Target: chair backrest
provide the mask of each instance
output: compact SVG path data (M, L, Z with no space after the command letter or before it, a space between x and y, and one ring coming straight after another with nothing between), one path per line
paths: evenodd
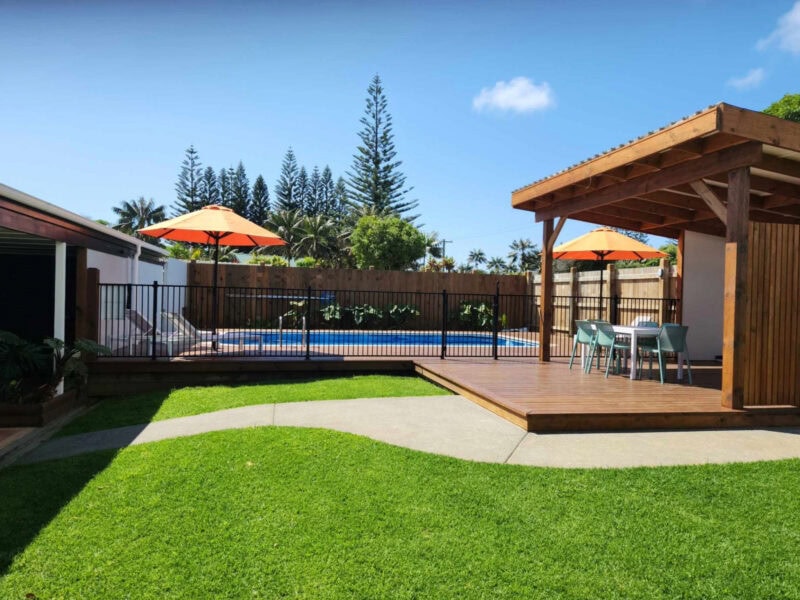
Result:
M132 325L144 335L148 335L152 334L153 326L144 316L134 309L125 309L125 315Z
M578 343L585 344L591 343L593 341L595 334L595 330L591 326L590 321L580 320L576 320L577 338Z
M610 346L616 337L613 327L608 321L596 321L594 323L597 333L597 343L603 346Z
M198 337L199 333L195 326L182 315L174 312L168 312L166 311L162 313L162 318L170 322L171 326L180 334L192 337Z
M688 330L688 326L684 326L676 324L664 324L661 329L659 336L659 343L661 350L669 352L685 352L686 348L686 338Z
M634 318L631 323L631 326L653 326L658 327L658 324L653 325L654 321L651 320L651 317L641 315Z

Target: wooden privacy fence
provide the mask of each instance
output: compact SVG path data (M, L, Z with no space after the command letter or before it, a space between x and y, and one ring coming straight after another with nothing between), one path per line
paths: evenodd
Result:
M608 264L603 273L602 296L601 295L601 271L578 271L574 267L568 272L554 274L554 331L574 332L574 321L580 319L605 319L617 324L627 324L638 318L644 318L660 323L680 321L679 280L676 269L665 258L658 267L647 267L616 269L614 264ZM541 290L541 278L537 273L529 278L530 291L538 298Z
M275 267L258 265L224 264L219 265L217 286L228 287L275 289L305 289L310 286L314 290L397 291L440 293L444 289L456 294L481 294L494 295L498 282L502 294L519 295L530 293L526 275L496 275L370 270ZM187 265L187 285L211 286L213 282L213 264L192 262Z

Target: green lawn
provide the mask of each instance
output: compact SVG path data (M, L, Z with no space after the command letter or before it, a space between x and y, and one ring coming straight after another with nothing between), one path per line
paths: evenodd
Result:
M561 470L475 463L415 452L343 433L320 430L271 427L210 433L35 465L0 470L0 598L166 598L797 598L800 594L800 530L795 517L800 509L800 462L625 470Z
M235 386L189 387L166 392L158 392L106 399L88 413L69 424L58 433L62 436L199 414L243 406L283 402L379 397L442 395L452 393L417 376L393 375L357 375L355 376L317 377L312 380L274 380L264 384Z

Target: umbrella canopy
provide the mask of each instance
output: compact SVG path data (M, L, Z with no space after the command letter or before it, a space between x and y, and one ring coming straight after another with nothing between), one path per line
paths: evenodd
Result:
M153 237L185 242L209 245L246 246L250 247L255 246L282 245L286 243L277 235L241 217L229 208L217 205L209 205L198 210L138 230L139 232Z
M630 237L619 233L609 228L598 228L573 240L560 245L553 249L553 259L614 261L619 260L637 260L667 257L667 254Z
M573 240L560 245L553 249L553 259L582 260L611 261L622 260L636 260L667 257L667 254L630 237L606 227L596 229ZM603 268L600 272L600 291L598 309L598 318L602 318L603 308Z
M275 234L243 218L229 208L217 205L210 205L189 213L137 230L148 236L176 241L202 244L215 246L212 301L212 349L217 350L218 291L218 261L220 244L239 247L248 246L286 245L285 241Z

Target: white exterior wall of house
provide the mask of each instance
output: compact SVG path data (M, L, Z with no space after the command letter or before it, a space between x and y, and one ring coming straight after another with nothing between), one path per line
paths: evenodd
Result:
M690 326L687 339L691 359L710 360L722 355L723 328L724 278L724 264L725 242L724 238L686 231L684 242L683 281L683 324Z

